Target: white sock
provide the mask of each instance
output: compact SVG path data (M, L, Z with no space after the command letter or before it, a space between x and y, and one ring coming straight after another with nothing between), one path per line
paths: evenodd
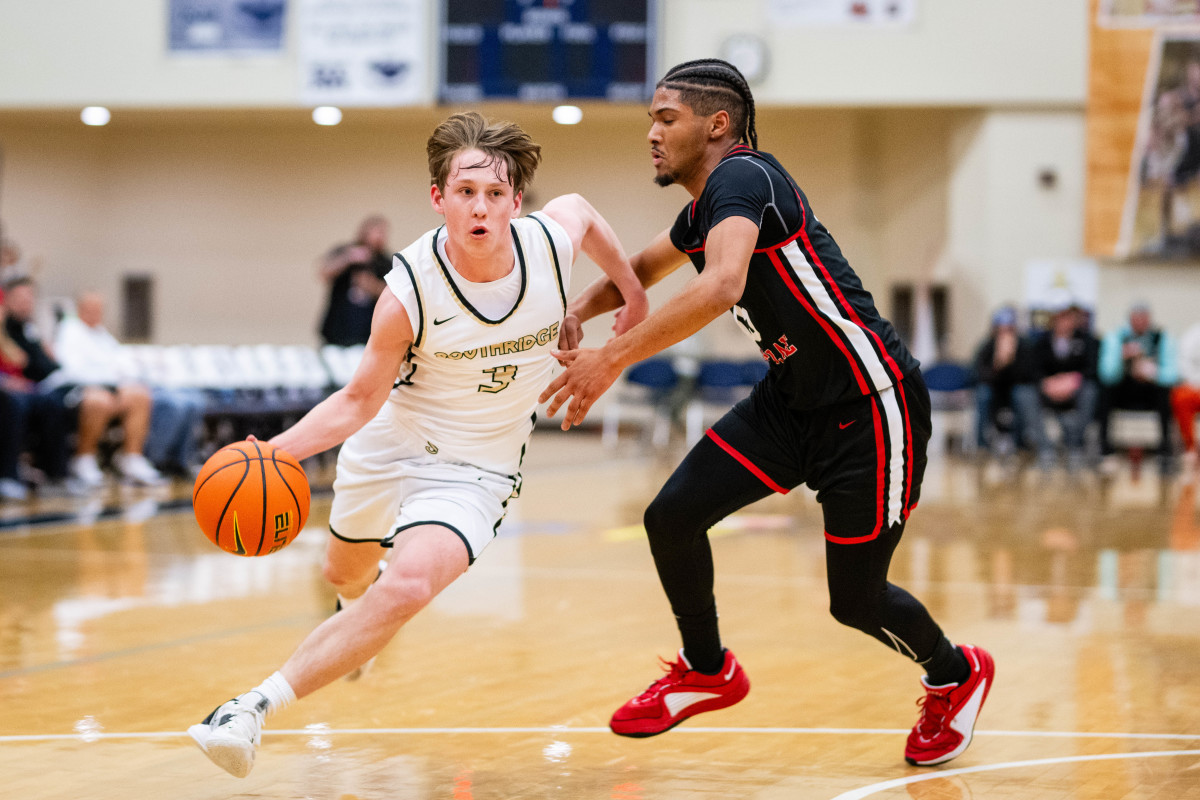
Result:
M297 699L293 689L280 672L277 671L258 686L237 699L241 700L251 693L256 693L267 700L266 716L270 716L287 707ZM249 698L248 702L257 702L257 698Z

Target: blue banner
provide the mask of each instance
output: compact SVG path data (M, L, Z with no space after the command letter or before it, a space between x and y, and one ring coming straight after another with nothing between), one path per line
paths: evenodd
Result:
M282 52L284 46L283 37L287 0L169 0L168 31L168 51L175 53L222 53L226 54Z

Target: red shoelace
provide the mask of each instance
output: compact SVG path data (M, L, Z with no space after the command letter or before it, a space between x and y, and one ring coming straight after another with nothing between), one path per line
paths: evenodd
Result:
M645 691L638 696L637 700L648 700L653 698L663 690L677 683L689 670L682 658L674 662L668 661L659 656L660 665L666 670L666 674L652 683Z
M936 693L932 691L927 691L926 695L916 701L921 710L921 717L917 725L917 732L929 739L929 734L935 734L944 728L944 722L950 711L950 706L948 694Z

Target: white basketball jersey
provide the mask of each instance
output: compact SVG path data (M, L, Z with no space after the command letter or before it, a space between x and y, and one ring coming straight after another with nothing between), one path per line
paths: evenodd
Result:
M385 280L399 298L416 291L416 316L412 320L414 343L389 400L382 411L405 437L423 443L427 453L449 460L516 477L533 426L539 397L551 379L555 363L549 352L556 346L566 306L566 292L573 255L569 237L559 224L545 214L537 213L511 222L515 262L521 283L515 306L498 318L490 318L472 305L463 290L462 279L446 262L437 245L444 227L429 232L393 258L393 268Z

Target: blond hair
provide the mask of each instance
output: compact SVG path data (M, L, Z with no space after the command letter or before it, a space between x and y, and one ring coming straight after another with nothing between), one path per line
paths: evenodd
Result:
M532 141L529 135L513 122L489 122L477 112L456 113L439 124L430 137L426 146L431 182L444 191L454 157L461 151L476 149L482 151L488 160L476 166L497 166L503 161L507 169L508 181L518 193L523 191L530 182L541 159L541 147Z

